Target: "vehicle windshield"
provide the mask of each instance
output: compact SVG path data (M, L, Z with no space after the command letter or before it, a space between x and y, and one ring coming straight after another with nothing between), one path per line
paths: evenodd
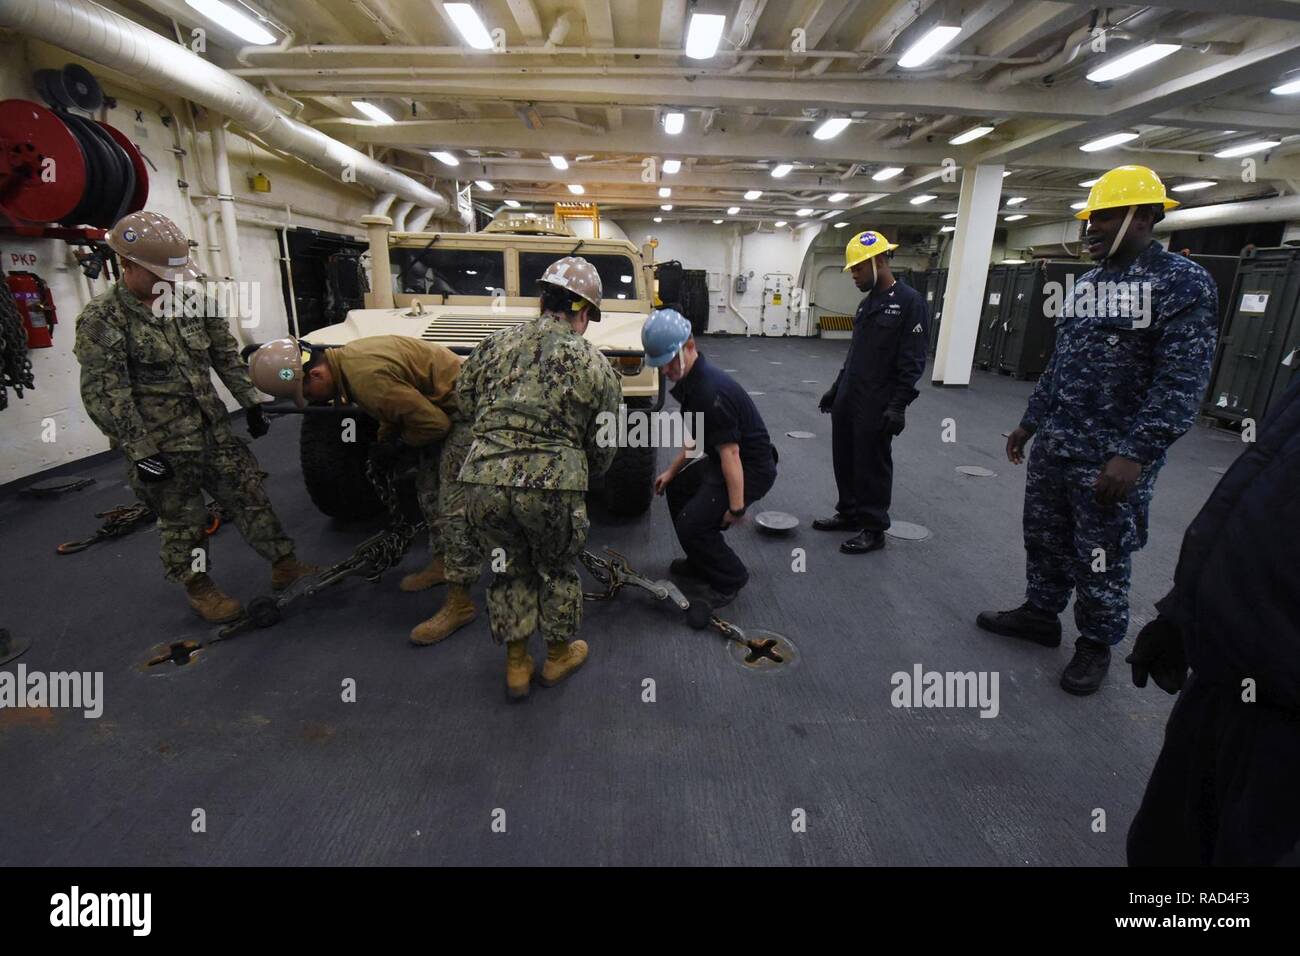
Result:
M578 253L596 268L601 279L603 297L606 301L614 299L632 299L637 297L636 267L630 256L615 254L592 254L582 252ZM531 296L539 293L537 284L545 270L550 264L563 257L563 253L549 252L519 252L520 296Z
M473 296L492 296L495 290L505 287L504 253L500 250L440 249L434 245L423 249L401 247L389 249L394 293Z

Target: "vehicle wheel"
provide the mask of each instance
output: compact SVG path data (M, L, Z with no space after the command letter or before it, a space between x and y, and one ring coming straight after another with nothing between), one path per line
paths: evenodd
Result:
M609 469L604 476L601 496L604 506L610 513L621 516L637 516L647 511L653 499L653 487L656 465L656 451L655 447L639 448L625 448L620 449Z
M319 510L327 516L345 519L363 519L373 517L384 510L365 473L368 447L375 438L378 426L374 419L359 412L334 414L308 412L302 415L300 438L300 462L308 494ZM355 441L343 442L345 420L349 418L356 418Z

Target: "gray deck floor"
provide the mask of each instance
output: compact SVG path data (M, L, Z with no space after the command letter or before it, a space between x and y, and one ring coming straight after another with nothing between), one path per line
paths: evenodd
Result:
M31 669L104 671L106 706L99 721L68 711L0 710L0 864L1122 864L1125 835L1159 746L1171 699L1153 687L1134 689L1121 662L1098 696L1076 700L1056 687L1075 633L1057 650L1025 646L977 630L976 612L1021 603L1024 565L1019 522L1025 470L1006 463L1001 434L1016 425L1031 385L977 372L969 390L923 388L896 447L895 520L923 523L933 536L855 558L838 553L839 536L813 532L807 522L833 507L829 421L815 406L842 358L845 342L729 338L704 341L704 352L750 387L782 454L780 479L762 507L794 512L805 522L791 539L761 537L751 524L730 536L753 572L750 586L725 615L745 627L767 627L795 640L802 660L785 674L754 674L735 663L721 639L687 629L677 612L634 591L587 611L583 636L593 645L589 664L566 684L510 706L503 696L503 651L490 642L486 616L439 647L412 649L405 633L432 610L441 593L401 594L393 573L376 585L348 581L279 626L217 647L199 664L158 678L136 670L152 644L208 634L161 573L152 529L64 558L54 545L94 530L93 512L132 500L117 462L86 469L99 484L55 501L9 497L0 503L0 551L5 557L2 624L36 642L21 662ZM1169 584L1182 532L1240 446L1199 426L1177 444L1156 488L1149 547L1135 558L1132 636ZM269 472L272 499L306 559L337 561L370 531L321 518L301 490L295 421L281 418L254 449ZM928 670L989 670L1000 675L1000 713L891 707L891 676L919 664ZM590 545L618 547L642 572L659 577L677 551L662 499L646 517L625 524L594 523ZM268 569L228 526L215 540L214 577L244 600L266 591ZM953 471L962 464L986 465L997 477L968 478ZM941 420L956 419L957 443L940 442ZM806 548L807 573L791 571L793 547ZM357 703L340 700L346 677L357 682ZM190 831L195 808L206 812L207 833ZM795 808L807 812L807 832L791 831ZM655 680L657 702L642 702L644 679ZM1106 832L1093 832L1095 808L1106 811ZM505 810L506 833L491 829L497 809ZM817 433L811 441L784 437L795 428Z

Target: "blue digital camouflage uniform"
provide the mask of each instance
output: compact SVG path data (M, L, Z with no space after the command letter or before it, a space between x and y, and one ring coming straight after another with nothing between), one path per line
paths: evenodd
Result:
M1146 544L1148 507L1168 447L1192 425L1208 380L1216 342L1217 289L1208 272L1188 258L1166 252L1154 240L1125 271L1094 268L1079 279L1056 322L1056 348L1032 395L1020 426L1035 433L1029 456L1023 520L1027 565L1027 600L1036 607L1059 614L1075 591L1075 619L1081 636L1112 646L1123 640L1127 629L1131 554ZM1142 475L1128 499L1112 507L1098 504L1091 487L1108 459L1116 454L1142 464ZM1127 300L1107 293L1123 287L1139 293Z
M161 557L168 580L184 581L196 572L194 549L206 548L207 510L202 496L205 489L220 505L224 517L235 524L249 544L271 563L294 552L262 487L262 472L245 442L233 434L228 412L210 379L214 370L244 408L258 403L260 397L249 379L226 321L210 303L199 316L180 309L175 317L157 316L120 282L88 303L77 318L75 354L81 365L81 395L91 420L132 463L162 452L175 473L169 480L151 484L139 482L133 466L127 476L136 494L158 514L161 527ZM206 570L211 570L211 555L206 555Z
M575 564L589 529L585 500L589 474L604 474L618 450L597 441L602 413L616 417L621 397L620 382L610 362L559 314L546 313L535 320L494 333L479 344L463 365L457 384L458 406L473 419L473 442L459 477L467 485L466 514L478 551L495 572L486 594L493 637L499 642L525 641L539 628L546 642L568 641L582 622L582 590Z

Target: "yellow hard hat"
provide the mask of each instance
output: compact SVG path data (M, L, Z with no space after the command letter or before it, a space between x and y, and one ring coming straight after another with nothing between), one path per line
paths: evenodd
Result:
M1143 205L1161 205L1166 211L1180 204L1168 197L1163 183L1154 171L1147 167L1138 165L1124 165L1112 169L1101 176L1091 188L1085 207L1074 214L1076 219L1087 220L1093 211L1109 208Z
M898 248L897 244L891 243L881 234L870 229L857 234L848 242L845 248L845 265L842 271L847 271L854 265L888 251Z

